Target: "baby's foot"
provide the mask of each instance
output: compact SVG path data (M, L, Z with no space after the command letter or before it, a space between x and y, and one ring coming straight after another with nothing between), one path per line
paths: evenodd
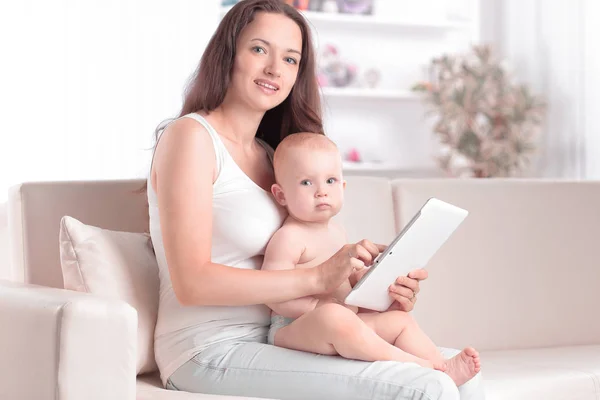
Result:
M481 368L479 355L477 351L471 347L467 347L461 352L453 358L446 360L445 365L447 369L435 368L441 370L448 374L453 380L457 386L460 386L468 381L472 378L479 372Z

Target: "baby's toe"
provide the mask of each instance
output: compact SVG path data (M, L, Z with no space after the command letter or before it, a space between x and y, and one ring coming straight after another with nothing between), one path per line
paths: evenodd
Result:
M445 362L434 362L433 365L434 369L444 372L447 370L447 363Z
M464 349L464 353L469 356L472 357L478 357L479 355L477 351L473 348L472 347L468 347Z

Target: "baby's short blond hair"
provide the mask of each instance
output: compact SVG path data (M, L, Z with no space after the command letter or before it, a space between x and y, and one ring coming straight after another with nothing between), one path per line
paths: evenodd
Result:
M323 134L308 132L301 132L288 135L280 142L275 151L273 161L273 165L277 180L277 171L281 169L283 162L287 155L291 150L300 148L305 149L338 151L337 145L333 141Z

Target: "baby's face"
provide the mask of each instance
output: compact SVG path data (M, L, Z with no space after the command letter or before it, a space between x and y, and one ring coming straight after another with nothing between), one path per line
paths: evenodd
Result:
M326 149L320 150L299 148L290 150L282 164L281 170L277 172L282 193L274 193L278 201L287 207L289 214L299 220L309 222L325 222L338 213L342 206L344 198L343 194L345 186L342 175L342 162L338 151L333 149Z

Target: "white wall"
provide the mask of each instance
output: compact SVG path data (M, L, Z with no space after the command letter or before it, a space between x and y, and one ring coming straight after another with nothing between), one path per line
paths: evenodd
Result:
M160 121L178 112L185 82L194 69L219 19L219 0L180 0L172 2L161 0L22 0L2 3L0 33L2 60L0 79L0 107L3 123L0 132L0 202L5 200L7 186L26 180L100 179L142 176L146 171L153 130ZM550 116L539 170L544 176L600 177L598 123L594 111L600 95L600 56L597 51L599 4L595 0L547 1L430 0L418 2L393 0L378 0L379 10L385 17L417 21L463 14L467 29L446 31L399 29L348 29L339 25L315 25L319 32L317 43L336 42L344 57L364 67L377 65L383 72L382 88L405 89L421 78L420 69L431 57L444 52L461 50L479 39L495 41L513 66L519 78L551 99ZM326 126L342 147L359 146L365 157L393 161L400 169L435 169L431 156L434 147L422 105L412 100L389 101L329 98L326 103Z
M184 84L193 71L218 21L218 0L21 0L2 3L0 30L2 61L0 77L0 101L2 120L0 155L0 202L5 200L7 186L26 180L89 179L123 178L144 175L147 163L154 129L162 119L173 116L180 107Z
M146 171L154 129L162 119L173 116L179 110L184 83L194 69L210 36L218 23L220 0L28 0L3 2L1 14L5 17L0 25L3 63L0 75L0 103L3 119L0 152L0 202L5 201L8 186L24 181L41 180L124 178L143 175ZM391 159L406 168L431 168L430 145L431 137L423 121L423 108L416 101L384 102L360 102L338 99L327 102L326 121L332 134L348 139L343 146L360 145L366 156ZM433 56L463 46L474 31L385 30L333 30L320 26L319 40L340 39L343 55L363 65L376 65L384 71L383 86L406 89L421 77L419 68ZM428 0L420 2L378 0L379 11L386 16L415 21L446 17L447 12L476 11L475 0Z

